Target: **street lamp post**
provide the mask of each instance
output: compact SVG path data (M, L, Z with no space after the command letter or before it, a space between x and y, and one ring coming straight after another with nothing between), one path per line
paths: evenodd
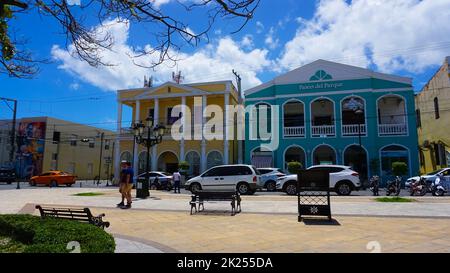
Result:
M143 145L147 148L146 163L146 170L145 181L149 184L149 176L150 168L149 170L150 152L150 148L162 142L162 138L166 129L163 125L155 124L153 116L149 116L146 120L145 124L141 122L134 124L133 127L135 138L136 143ZM146 198L149 194L147 188L147 193L142 193L137 186L136 189L137 190L136 197L139 198ZM147 130L147 134L144 138L144 132L145 128Z
M364 112L361 108L358 107L354 112L357 117L358 123L358 138L359 144L358 159L360 159L362 146L361 139L361 117L363 116ZM364 186L364 182L363 184L363 188L365 188ZM361 171L360 169L359 171Z

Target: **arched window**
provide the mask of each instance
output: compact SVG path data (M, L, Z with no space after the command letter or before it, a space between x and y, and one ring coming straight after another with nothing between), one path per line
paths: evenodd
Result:
M440 118L439 107L439 101L437 97L435 97L434 100L434 107L435 115L435 119L439 119Z
M185 159L189 164L190 167L187 173L189 176L198 175L200 171L200 157L197 151L191 151L186 154Z
M223 165L223 158L221 153L217 151L212 151L208 153L207 158L207 169L214 167L214 166Z
M123 161L129 162L132 162L132 154L128 151L124 151L121 155L120 159L121 163Z

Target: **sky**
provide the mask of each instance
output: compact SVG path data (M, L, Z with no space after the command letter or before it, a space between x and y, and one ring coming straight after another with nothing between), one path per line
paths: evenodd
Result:
M450 0L276 0L262 0L252 19L239 33L232 34L242 21L226 19L217 21L209 33L209 40L202 39L197 46L183 46L176 54L180 60L175 64L167 63L151 69L135 65L136 61L129 58L137 54L139 48L151 49L154 45L151 35L152 26L137 24L111 17L100 22L87 14L87 21L93 32L108 33L115 41L111 51L103 51L99 55L112 66L94 68L72 56L73 47L66 40L59 27L52 18L38 15L34 9L12 20L12 26L21 37L28 40L27 46L37 58L48 58L51 62L40 65L40 72L32 79L16 79L0 73L0 97L18 99L18 117L48 116L114 130L116 126L117 111L116 90L142 87L144 76L152 76L156 86L171 79L172 72L181 70L185 83L222 80L234 80L233 69L241 75L244 90L270 80L276 76L316 60L323 59L367 68L380 72L394 74L413 78L414 91L419 91L434 74L450 53ZM198 14L186 13L175 0L151 0L161 10L188 22L189 31L197 33L206 22ZM10 109L4 103L0 107L0 119L12 117ZM150 64L156 56L147 56L136 60L141 64ZM131 112L126 108L123 120L128 126L131 121ZM70 0L76 13L76 4L85 0ZM181 2L192 2L196 0L182 0Z

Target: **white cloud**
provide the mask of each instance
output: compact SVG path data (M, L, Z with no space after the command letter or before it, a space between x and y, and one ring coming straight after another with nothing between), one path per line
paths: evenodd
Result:
M280 69L292 69L321 58L365 67L374 63L379 71L392 72L400 70L407 70L414 73L419 73L431 65L441 64L442 60L448 53L448 39L445 35L450 33L450 0L355 0L351 2L340 0L323 0L318 2L316 11L313 18L309 21L299 17L297 21L300 25L294 38L285 45L284 52L279 59Z
M245 50L240 48L240 44L229 37L224 37L217 41L208 45L194 53L188 54L183 52L176 54L179 60L175 68L173 63L165 63L156 67L155 71L134 65L135 63L150 66L152 62L157 60L158 54L133 59L129 57L138 55L128 44L129 23L110 21L93 30L104 35L110 34L115 42L111 50L101 50L99 54L105 62L115 64L111 66L91 67L86 63L72 56L74 49L72 45L66 50L54 45L51 51L53 58L62 63L57 67L74 75L83 81L103 89L112 91L120 89L142 87L144 75L153 77L156 84L160 84L171 79L172 72L177 69L183 72L186 82L194 82L224 80L234 80L234 75L230 72L234 69L241 74L244 89L260 84L261 80L256 75L271 64L267 57L268 51L264 49ZM151 46L147 45L143 47L150 51Z
M253 36L249 34L245 35L242 39L240 44L242 44L240 45L247 49L253 49L254 47Z
M78 83L71 83L69 86L69 88L72 90L76 90L74 91L79 90L80 86L80 84Z
M263 23L261 21L257 21L256 24L256 33L259 34L263 32L265 28Z
M279 45L279 39L275 37L275 31L274 27L271 27L268 33L266 34L265 39L264 41L267 46L271 49L276 49Z

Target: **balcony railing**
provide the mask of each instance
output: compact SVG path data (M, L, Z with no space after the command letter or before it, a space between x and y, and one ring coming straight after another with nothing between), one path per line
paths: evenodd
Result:
M284 137L305 137L305 127L284 127Z
M335 136L335 126L333 125L323 125L321 126L313 126L311 127L312 133L312 137L326 137Z
M361 134L362 135L366 135L367 133L365 124L352 124L348 125L342 125L342 135L345 136L357 136ZM359 130L358 128L359 125Z
M407 125L405 124L380 124L379 123L378 128L379 135L385 136L398 135L406 135L407 133Z

